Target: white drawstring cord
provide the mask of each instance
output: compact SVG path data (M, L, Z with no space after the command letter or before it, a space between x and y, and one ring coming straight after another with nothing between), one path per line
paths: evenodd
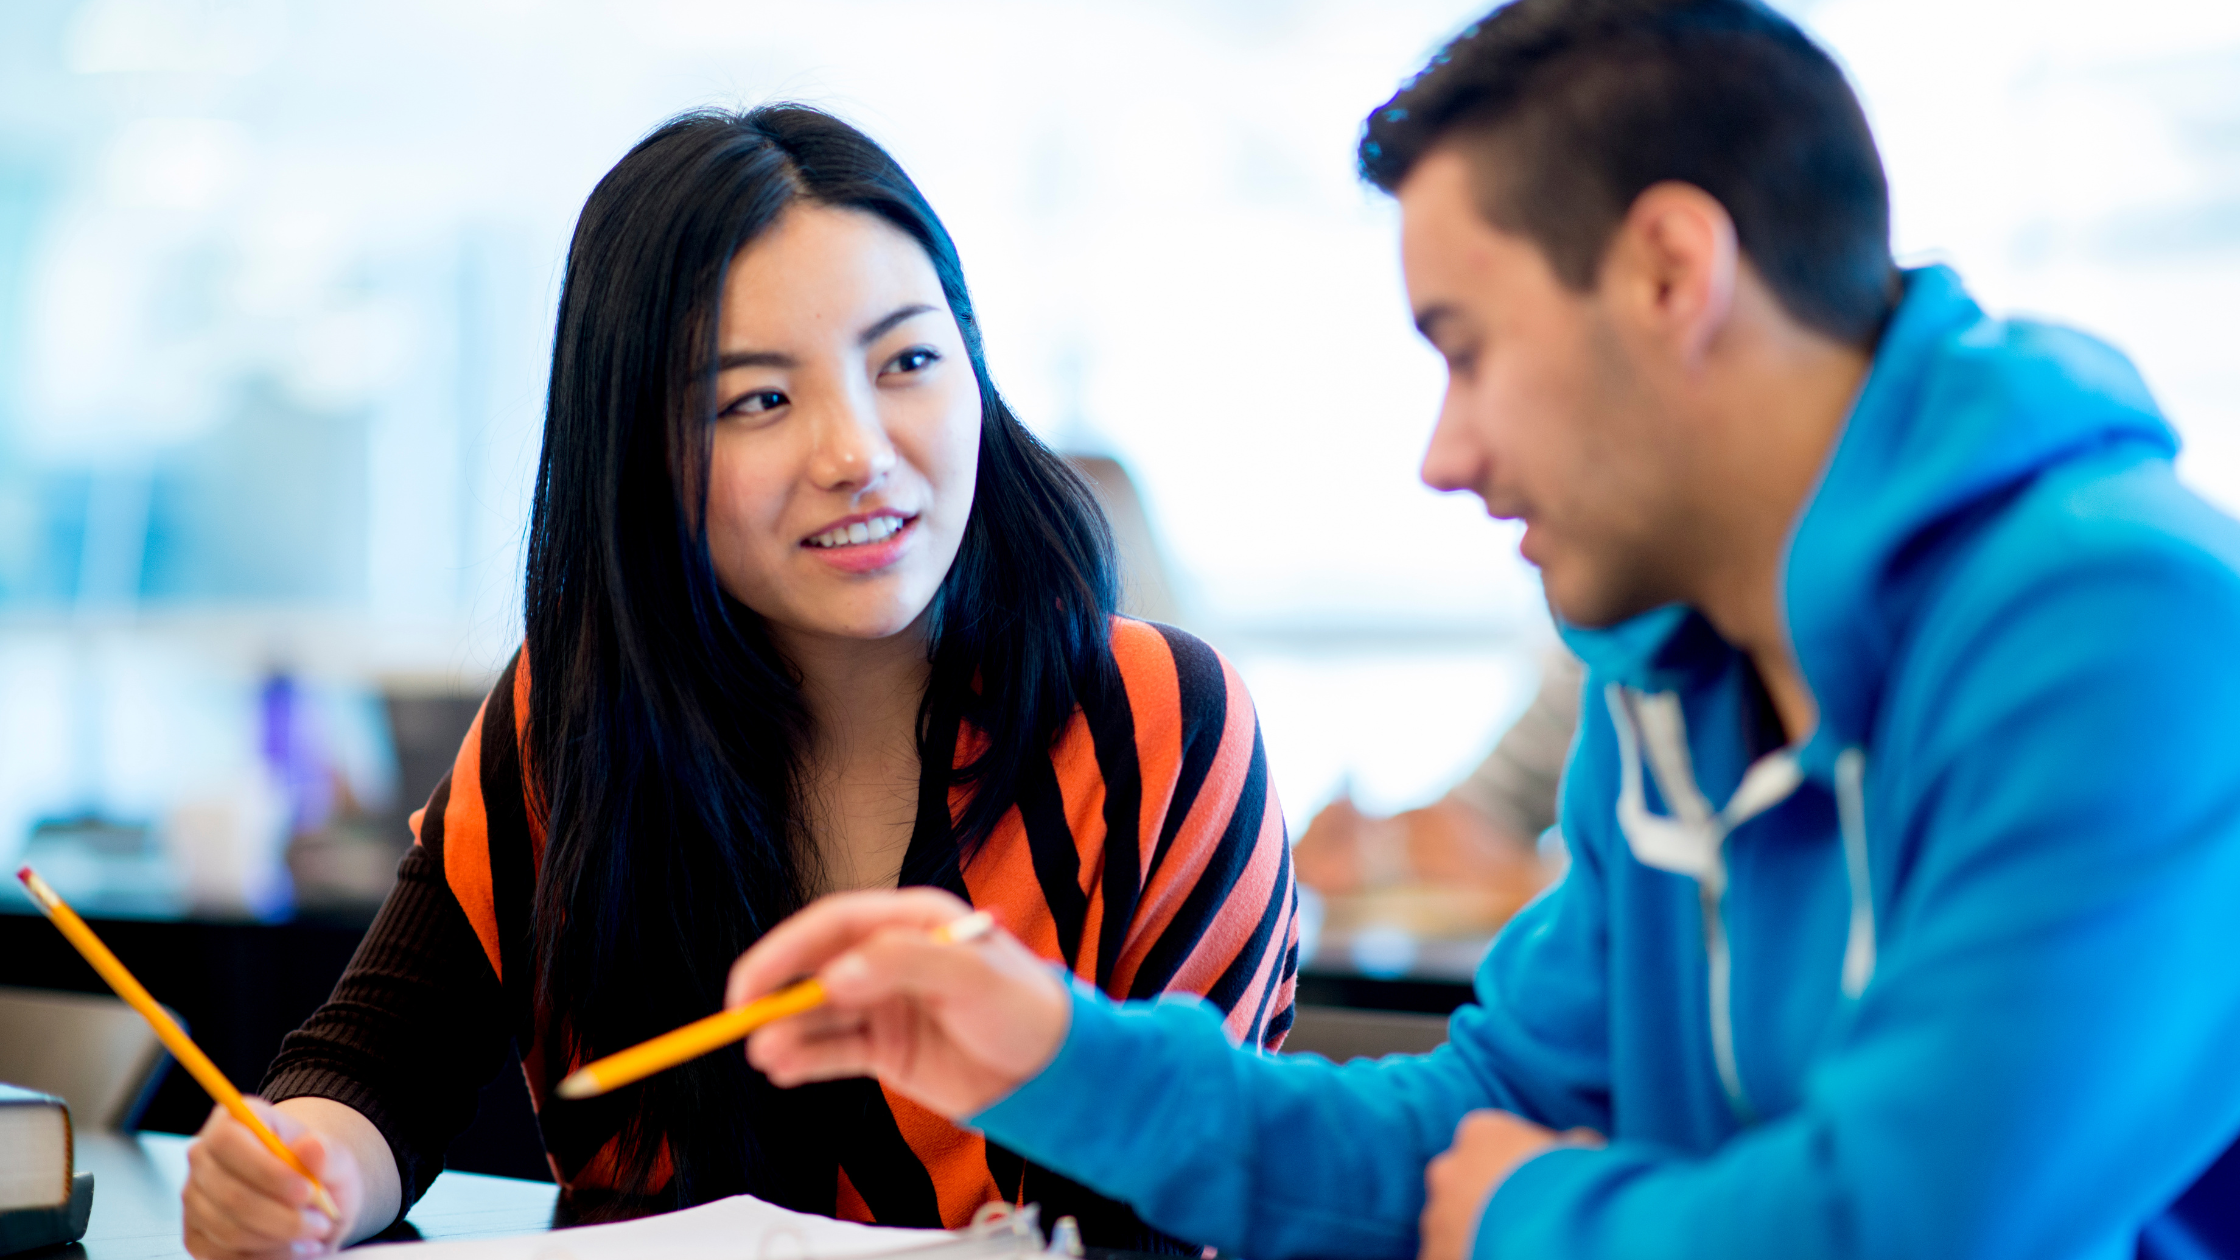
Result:
M1692 877L1698 882L1707 961L1710 1026L1715 1064L1732 1109L1743 1125L1755 1124L1757 1116L1740 1079L1732 1013L1732 961L1721 907L1725 883L1723 843L1733 828L1787 799L1803 779L1792 750L1783 748L1751 764L1725 809L1714 813L1695 782L1687 746L1684 715L1675 693L1645 695L1611 684L1605 691L1619 745L1621 782L1617 816L1634 856L1648 866ZM1647 744L1647 764L1673 816L1650 814L1642 791L1643 744Z
M1868 863L1864 795L1865 753L1855 745L1839 754L1834 765L1837 804L1851 895L1851 918L1842 971L1842 991L1848 999L1860 998L1875 969L1877 946L1871 875Z
M1740 1081L1731 1010L1732 961L1723 921L1724 841L1733 828L1787 799L1803 780L1793 749L1780 749L1751 764L1725 809L1713 813L1693 777L1682 710L1676 693L1642 694L1611 683L1605 692L1619 748L1621 781L1616 813L1631 850L1642 864L1695 878L1699 885L1708 967L1708 992L1715 1063L1730 1105L1743 1124L1754 1124L1757 1118ZM1866 835L1864 795L1865 753L1855 745L1838 754L1833 775L1852 908L1840 982L1845 997L1855 1000L1862 994L1875 969L1877 943ZM1645 759L1672 816L1650 814L1643 791L1641 767Z

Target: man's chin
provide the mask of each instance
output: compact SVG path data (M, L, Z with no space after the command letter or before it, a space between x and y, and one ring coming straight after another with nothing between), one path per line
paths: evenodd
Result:
M1560 565L1554 568L1543 566L1541 570L1544 592L1551 610L1560 621L1572 627L1591 630L1606 629L1623 623L1668 601L1663 599L1649 599L1633 592L1622 592L1567 571Z

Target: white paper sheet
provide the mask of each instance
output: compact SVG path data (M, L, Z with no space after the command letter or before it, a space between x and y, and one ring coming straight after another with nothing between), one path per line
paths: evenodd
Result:
M409 1249L410 1260L637 1260L646 1256L667 1260L830 1260L873 1255L953 1241L960 1236L942 1230L877 1227L791 1211L745 1194L675 1212L624 1222L510 1237L396 1245Z

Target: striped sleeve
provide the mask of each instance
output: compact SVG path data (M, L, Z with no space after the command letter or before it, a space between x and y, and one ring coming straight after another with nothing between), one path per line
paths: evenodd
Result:
M400 863L395 884L328 1000L300 1028L288 1033L258 1092L271 1101L307 1096L327 1098L353 1108L372 1122L387 1144L400 1177L400 1218L442 1169L448 1144L473 1121L481 1088L504 1066L508 1040L497 981L484 966L469 925L443 883L439 858L415 844Z
M1016 789L1015 806L963 862L958 878L971 904L992 911L1025 945L1115 997L1195 993L1217 1006L1234 1041L1269 1050L1278 1048L1291 1027L1297 962L1297 910L1288 846L1250 699L1234 670L1208 646L1179 631L1127 619L1114 619L1104 683L1090 687L1046 758L1029 762ZM959 1226L984 1201L1039 1202L1046 1217L1075 1216L1089 1245L1140 1251L1197 1253L1198 1248L1150 1229L1129 1208L884 1091L897 1126L937 1197L941 1222ZM875 1204L866 1216L885 1224L933 1223L915 1216L890 1215ZM961 764L979 749L968 729L956 749ZM845 1173L860 1191L872 1177L850 1162ZM952 814L969 798L952 788ZM853 1215L844 1189L839 1214Z
M542 857L543 829L529 807L522 770L521 741L527 722L528 672L522 653L510 660L475 718L448 775L424 808L411 816L415 841L441 854L445 880L466 915L492 969L511 994L525 998L530 980L533 927L530 920L538 864ZM525 1036L533 1031L524 1023L516 1030Z
M522 810L512 720L518 671L509 665L447 775L411 822L415 842L399 865L396 882L328 1001L285 1040L260 1089L269 1100L318 1095L357 1109L383 1134L398 1168L402 1215L442 1169L448 1143L474 1118L481 1088L496 1075L525 1027L526 924L519 909L504 908L493 896L494 885L523 877L504 864L518 846L509 831Z
M1096 967L1078 972L1114 997L1149 997L1170 991L1202 995L1224 1014L1227 1031L1238 1043L1276 1050L1291 1026L1297 964L1297 905L1286 834L1250 697L1232 666L1201 641L1171 628L1123 620L1115 623L1113 654L1126 695L1126 732L1115 717L1098 741L1105 765L1108 799L1101 946Z
M551 1061L552 1031L537 1015L536 886L546 840L544 812L533 798L524 758L530 694L530 669L525 652L518 652L501 673L461 745L450 774L415 820L415 839L440 856L444 880L470 924L490 970L499 980L507 1026L520 1053L523 1073L554 1175L572 1196L611 1188L617 1171L618 1135L627 1116L614 1104L553 1109L544 1106L557 1080L578 1064ZM657 1187L668 1180L665 1150L651 1177Z
M1026 945L1118 998L1185 992L1203 996L1221 1010L1236 1041L1277 1048L1291 1025L1297 938L1296 904L1288 847L1250 699L1234 670L1208 646L1179 630L1116 618L1110 643L1112 682L1086 698L1044 761L1031 764L1019 783L1016 805L968 862L962 876L972 904L991 909Z

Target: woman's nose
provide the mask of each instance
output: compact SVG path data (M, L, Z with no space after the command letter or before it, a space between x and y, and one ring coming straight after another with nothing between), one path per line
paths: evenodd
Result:
M820 414L809 470L813 483L820 489L860 492L878 483L895 464L897 455L871 398L848 397Z

